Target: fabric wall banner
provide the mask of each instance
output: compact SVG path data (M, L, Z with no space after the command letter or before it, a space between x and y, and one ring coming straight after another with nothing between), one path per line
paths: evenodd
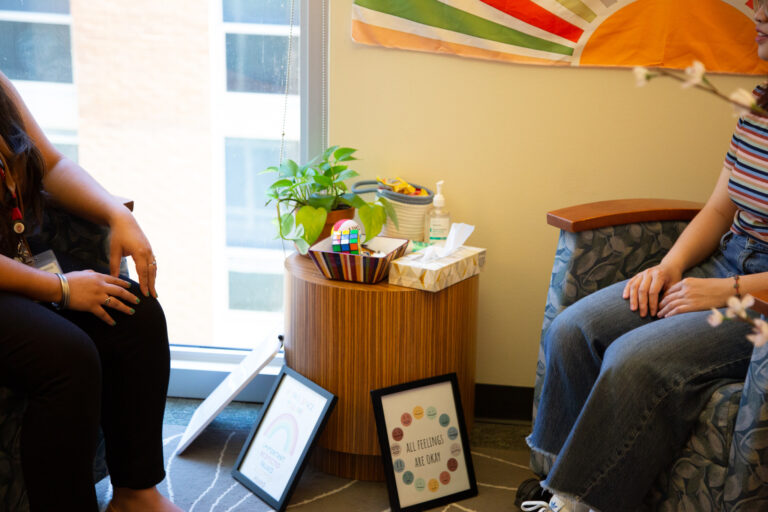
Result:
M695 59L702 61L709 72L749 74L768 74L768 64L757 57L752 1L738 0L353 0L352 36L354 41L365 44L518 63L569 66L640 66L684 69Z

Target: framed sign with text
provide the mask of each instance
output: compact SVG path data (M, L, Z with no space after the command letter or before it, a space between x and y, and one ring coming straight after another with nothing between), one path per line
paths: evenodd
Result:
M374 412L387 482L392 512L417 512L477 495L477 488L460 398L456 373L444 375L371 391Z
M285 510L288 501L297 483L314 444L336 402L335 396L293 370L284 366L266 400L259 416L243 447L232 471L233 477L278 512Z

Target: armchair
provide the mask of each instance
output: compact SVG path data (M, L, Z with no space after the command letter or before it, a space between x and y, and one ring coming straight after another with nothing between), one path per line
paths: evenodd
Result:
M0 510L10 512L29 512L29 507L23 480L19 450L21 427L21 421L26 405L24 396L0 385ZM76 217L54 207L46 208L41 231L29 239L36 238L42 243L53 248L56 253L69 253L84 261L93 263L94 268L108 267L108 229ZM107 475L104 440L100 437L97 453L94 463L94 481L97 482ZM121 265L121 273L128 275L126 263L124 259ZM123 200L127 208L133 209L133 201Z
M657 479L645 500L644 509L664 511L749 511L768 510L768 345L754 349L746 381L723 385L713 393L690 437L673 462ZM547 223L561 230L551 277L542 330L543 334L557 314L575 301L601 288L627 278L648 267L658 264L687 224L703 205L694 202L656 199L631 199L597 202L548 212ZM540 348L534 392L533 417L535 422L545 370L543 353ZM541 477L548 473L554 461L543 455L531 453L531 469ZM768 315L768 292L756 294L755 311Z

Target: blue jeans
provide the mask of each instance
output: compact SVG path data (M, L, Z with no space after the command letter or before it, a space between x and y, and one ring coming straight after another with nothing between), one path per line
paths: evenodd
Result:
M528 442L532 449L558 457L542 485L550 491L576 499L601 512L636 511L656 477L674 461L675 455L688 439L701 411L716 388L725 384L744 380L753 348L745 337L752 328L743 322L726 322L713 329L706 320L709 311L692 312L661 319L639 316L622 297L625 281L596 292L570 306L554 319L542 340L546 369L537 418ZM768 246L729 231L722 239L720 248L706 261L685 273L691 277L725 277L768 271Z

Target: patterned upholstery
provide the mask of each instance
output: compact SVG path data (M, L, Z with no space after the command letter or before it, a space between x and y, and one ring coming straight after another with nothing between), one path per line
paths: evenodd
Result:
M19 445L21 430L21 420L26 404L24 397L4 387L0 387L0 510L4 512L28 512L29 508L20 464ZM54 208L49 208L46 212L42 232L34 236L38 241L51 247L58 253L69 252L80 259L99 267L108 266L107 229L72 216ZM96 460L94 464L94 478L97 482L107 475L106 465L104 457L104 442L102 437L99 442ZM122 271L127 274L125 264L123 260Z
M721 511L738 512L768 510L768 376L768 346L755 349L745 383L730 383L717 389L702 412L692 435L671 466L660 475L645 500L644 509L664 511ZM629 277L641 270L658 263L685 227L685 222L670 221L621 225L574 233L561 231L551 278L542 332L546 331L553 318L568 305L596 290ZM533 416L535 421L545 369L542 353L540 349L534 392ZM541 476L547 474L554 460L539 454L531 454L531 468Z

